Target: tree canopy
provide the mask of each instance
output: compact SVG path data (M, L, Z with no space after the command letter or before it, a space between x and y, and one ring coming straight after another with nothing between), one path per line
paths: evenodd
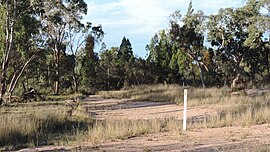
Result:
M217 14L205 15L203 11L193 9L191 1L185 14L179 10L171 13L167 28L156 32L146 47L149 56L144 59L134 55L131 40L127 37L123 37L119 46L107 48L105 43L101 43L102 39L106 35L101 25L95 26L90 22L83 21L83 17L87 12L87 3L82 0L55 0L27 0L21 1L13 0L0 1L0 56L1 60L0 97L0 105L8 102L13 94L20 95L28 88L33 87L45 94L65 94L79 92L90 94L100 90L113 90L140 84L171 83L189 85L199 87L206 87L231 85L235 79L240 79L249 87L269 83L270 79L269 27L270 19L270 3L266 0L247 0L244 6L237 8L221 8ZM98 44L102 46L100 51L95 50Z

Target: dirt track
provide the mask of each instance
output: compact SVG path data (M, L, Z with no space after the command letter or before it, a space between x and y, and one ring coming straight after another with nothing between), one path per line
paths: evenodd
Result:
M269 125L261 125L248 128L234 127L229 127L210 129L200 129L189 131L184 135L172 135L168 133L163 133L137 137L121 141L105 143L94 147L87 147L80 149L83 151L120 151L124 152L129 151L202 151L228 151L270 151L270 129Z
M86 107L89 112L91 112L92 116L97 119L152 119L167 118L171 118L182 119L183 111L183 107L177 105L173 103L151 102L134 102L123 99L123 100L108 99L104 99L94 96L83 101L88 103ZM189 108L187 112L189 117L193 117L194 118L207 116L215 114L216 112L212 107L206 106L202 106L196 107Z
M270 151L270 124L263 125L259 125L250 127L234 127L212 128L192 129L183 134L175 135L177 134L163 133L153 134L131 138L124 140L113 141L97 145L93 145L88 143L81 143L81 146L75 145L77 146L65 147L49 146L37 148L20 150L23 151L123 151L121 152L131 151L205 151ZM86 109L97 119L146 119L167 118L172 117L178 119L182 119L183 107L170 103L146 102L133 102L126 100L104 99L97 96L93 96L84 100ZM198 118L210 116L216 114L216 112L213 107L207 106L200 106L187 109L189 118Z
M270 124L266 125L261 125L250 127L232 127L201 129L194 129L181 135L173 135L169 133L162 133L132 138L125 140L114 142L105 143L97 146L93 146L82 148L83 151L157 151L254 151L254 150L258 151L265 150L270 151ZM172 103L144 102L130 102L126 100L104 99L92 97L86 100L86 102L91 102L88 108L92 111L94 116L98 119L146 119L167 118L172 117L178 119L182 119L183 107ZM213 107L205 106L188 108L188 118L202 118L217 114ZM92 108L94 104L96 108Z

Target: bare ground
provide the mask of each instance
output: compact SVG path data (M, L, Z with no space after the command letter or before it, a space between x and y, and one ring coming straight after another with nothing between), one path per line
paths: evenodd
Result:
M260 125L247 128L237 127L230 127L207 129L198 129L186 132L185 134L177 135L172 135L168 133L164 133L154 134L138 137L132 138L125 140L113 142L106 143L96 146L86 146L75 150L90 151L120 151L124 152L129 151L229 151L270 151L270 129L269 125Z
M121 100L111 99L104 99L94 96L83 101L90 103L86 105L87 110L97 119L154 119L171 118L182 119L183 109L182 107L176 104L167 102L136 102L130 101L126 99ZM193 107L188 109L188 116L192 118L199 117L207 116L211 115L216 114L216 112L213 107L207 106L199 106Z
M96 145L85 143L68 147L58 146L49 146L19 150L22 152L27 151L124 151L122 152L131 151L142 151L146 152L151 151L229 151L270 151L270 124L261 125L246 127L232 127L191 129L184 133L178 134L169 133L165 132L161 133L142 136L131 138L125 140L109 141L108 142ZM132 102L127 100L103 99L97 96L92 96L84 100L86 109L97 119L141 119L172 118L182 119L183 107L170 103L148 102ZM195 118L196 119L204 118L216 114L214 107L209 106L205 106L193 107L188 110L188 115L191 119Z

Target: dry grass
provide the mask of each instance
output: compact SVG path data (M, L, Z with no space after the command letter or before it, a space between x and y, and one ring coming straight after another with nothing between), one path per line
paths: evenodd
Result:
M93 119L86 118L86 114L82 112L80 107L74 110L73 109L74 116L70 116L71 106L64 102L60 102L56 104L55 102L42 103L40 102L32 102L34 103L12 104L8 107L4 107L0 109L0 150L12 150L23 147L30 147L42 145L58 144L64 144L74 140L76 135L80 132L87 130L89 126L93 125Z
M98 93L101 96L105 98L115 98L119 99L126 98L130 99L134 101L146 101L165 102L178 102L177 100L182 96L183 88L177 85L165 85L161 84L159 85L147 85L133 86L120 91L102 91Z
M71 144L74 142L79 142L83 140L86 140L91 143L99 143L104 141L122 139L152 133L156 133L164 131L179 132L181 129L179 123L181 122L174 119L152 120L138 120L134 121L130 120L109 120L97 121L92 119L88 114L82 103L76 103L64 101L49 101L47 102L17 103L12 104L8 107L4 107L0 109L0 150L15 150L24 147L32 147L44 145L62 145ZM72 107L76 107L75 109L71 111Z
M270 123L270 95L265 95L254 97L250 97L242 95L238 96L230 96L230 89L226 88L209 88L205 89L199 88L194 88L190 87L188 90L188 106L192 107L204 105L210 105L215 108L218 112L217 116L214 116L210 119L204 120L206 121L202 123L204 127L212 127L235 126L247 126L251 125L260 124ZM127 89L119 91L99 92L99 96L100 95L106 98L128 98L134 101L147 101L170 102L175 102L178 104L183 104L183 92L184 88L180 86L176 85L150 85L134 86Z
M7 107L0 108L0 146L0 150L13 150L22 147L28 147L52 144L61 145L73 142L85 140L94 144L111 140L124 139L151 133L165 132L171 132L175 135L181 134L181 122L174 119L136 120L106 120L100 121L94 120L90 117L83 104L88 104L83 102L75 102L71 100L66 101L54 101L23 103L14 103ZM228 88L216 88L202 89L188 88L188 106L192 106L211 105L211 107L215 107L218 112L217 114L198 123L190 124L189 128L237 126L248 126L258 124L270 124L270 95L254 97L240 96L230 96ZM99 95L108 98L128 98L134 101L147 101L170 102L175 102L182 105L183 92L183 88L177 85L159 85L145 86L134 86L126 90L105 92L99 92Z
M126 139L132 137L134 137L146 134L163 132L165 131L169 132L178 133L181 131L180 123L181 122L174 119L166 119L144 120L130 120L125 119L121 120L113 120L97 121L94 125L92 129L89 129L88 134L87 141L95 144L96 143L104 142L110 140L122 139Z
M233 96L223 107L218 110L219 111L217 116L213 117L206 123L205 122L205 127L213 127L234 126L248 126L262 124L270 124L270 96L268 95L269 96L264 96L253 98L247 98L244 100L236 100L239 102L232 102L236 99Z
M101 91L97 94L105 98L112 98L121 99L125 98L129 99L133 101L143 101L164 102L174 102L180 104L183 102L183 94L184 88L178 85L168 85L161 84L157 85L147 85L133 86L120 91ZM207 103L208 99L214 98L218 98L226 96L229 94L229 89L225 88L219 89L217 88L201 89L189 87L188 90L188 95L189 99L195 99L200 102L196 104L201 104L200 100L201 101L204 99ZM194 103L193 101L193 105L197 105Z

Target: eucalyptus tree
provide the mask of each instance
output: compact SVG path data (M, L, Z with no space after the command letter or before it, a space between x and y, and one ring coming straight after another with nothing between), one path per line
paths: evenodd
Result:
M101 72L99 73L99 77L101 77L103 81L102 88L102 89L107 90L115 89L119 89L118 87L118 83L120 80L119 72L118 71L119 67L117 53L119 49L117 48L119 47L112 47L109 49L103 48L100 53L99 55L100 59L100 64Z
M178 71L178 68L171 64L175 63L172 61L175 53L175 46L172 42L170 38L169 34L166 30L162 30L155 34L154 36L151 40L149 45L147 45L147 51L149 51L149 55L147 59L150 62L156 66L155 71L157 78L158 81L162 83L162 82L166 82L170 83L175 81L174 75L177 75Z
M234 9L232 8L220 9L217 15L210 15L208 23L208 38L212 45L212 46L216 47L216 59L217 63L223 74L225 78L231 80L235 78L236 80L240 75L248 79L255 80L258 74L261 75L265 68L264 64L265 56L270 56L266 54L267 50L263 50L262 44L263 34L265 33L264 18L260 12L261 6L261 1L249 0L246 5L240 8Z
M188 11L184 17L183 18L179 11L177 11L171 15L170 26L169 32L172 40L177 45L178 51L177 53L179 58L183 57L184 61L187 65L185 70L192 71L188 73L192 73L194 76L194 80L195 78L195 70L194 72L195 64L198 68L200 73L200 76L202 87L205 87L204 75L204 71L207 71L208 69L204 63L203 61L204 35L204 26L205 16L202 11L197 11L199 12L194 13L194 9L192 7L192 2L190 2L188 7ZM180 61L179 66L180 67L182 67L183 62L181 61L183 60L177 60Z
M83 15L87 13L87 4L82 0L69 0L65 1L59 0L45 0L47 1L42 1L42 8L40 20L42 21L43 31L44 33L49 39L48 43L53 53L53 58L55 69L55 94L59 94L59 86L61 78L61 66L60 64L61 56L65 55L68 41L67 40L69 32L72 26L73 27L78 27L82 26L81 19L82 21Z
M75 70L78 68L79 60L84 60L81 58L90 59L91 61L90 57L90 53L92 56L92 60L94 51L95 43L102 41L104 34L105 34L103 30L101 25L95 26L91 26L93 25L89 22L85 23L87 24L81 24L78 26L74 26L76 27L69 25L68 28L68 36L67 41L68 43L67 48L70 53L74 56L74 59L72 63L73 70L72 74L73 84L73 90L74 92L78 92L78 84L79 86L78 80L79 70Z
M1 55L1 70L0 93L0 105L9 100L18 82L24 71L27 66L42 49L40 47L43 43L35 43L39 40L38 36L39 23L35 17L34 7L38 4L30 1L4 0L6 1L0 1L0 7L1 25L0 29L1 35L1 43L0 47Z

